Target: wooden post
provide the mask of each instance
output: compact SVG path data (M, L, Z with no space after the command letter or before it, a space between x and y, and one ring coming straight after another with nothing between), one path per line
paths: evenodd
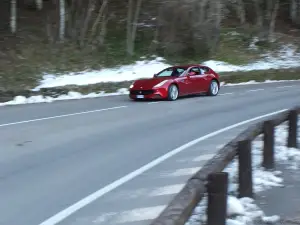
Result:
M297 110L292 110L289 112L288 121L289 126L288 131L288 140L287 147L292 148L296 148L298 147L297 138L298 119L298 115Z
M224 172L221 172L217 173L209 174L208 179L207 189L208 195L207 216L207 225L226 225L227 206L227 202L228 180L228 173Z
M239 142L238 143L238 148L239 168L239 172L238 170L239 176L239 197L248 197L252 198L253 196L253 191L252 170L252 162L251 145L251 141L249 140L244 140Z
M262 166L267 169L273 169L274 167L274 126L272 121L270 120L264 122L263 130L264 136L263 158Z

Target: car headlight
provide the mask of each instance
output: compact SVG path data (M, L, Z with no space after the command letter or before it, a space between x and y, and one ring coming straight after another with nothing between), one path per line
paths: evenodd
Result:
M168 80L165 80L155 85L154 87L160 87L164 85L164 84L168 82Z
M133 88L134 86L132 83L129 87L129 88Z

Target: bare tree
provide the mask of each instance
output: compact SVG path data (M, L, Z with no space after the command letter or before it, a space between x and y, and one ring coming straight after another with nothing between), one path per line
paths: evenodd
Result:
M40 10L43 8L43 0L36 0L36 4L39 11Z
M300 4L299 0L290 0L290 18L294 24L299 25L300 25Z
M221 23L223 16L222 12L223 6L222 0L216 0L210 2L210 20L213 25L212 28L212 34L210 44L211 42L210 46L211 54L214 54L217 50L218 44L219 46L220 31L221 27Z
M142 2L142 0L137 0L135 10L134 7L134 1L132 0L128 0L127 22L127 38L126 36L127 44L127 53L132 56L134 53L135 44L137 25L138 27L138 21L140 13ZM133 15L134 12L134 17Z
M10 23L11 31L12 33L16 33L17 25L17 21L16 23L17 17L17 5L16 0L11 0L11 16Z
M246 14L244 0L236 0L237 2L236 1L237 14L240 20L240 22L243 26L246 22Z
M256 25L259 29L262 28L263 24L263 9L261 7L262 0L252 0L254 1L254 5L257 16L256 14Z
M89 25L90 20L93 12L95 8L95 0L89 0L89 3L87 11L87 15L85 17L83 25L81 30L80 41L81 46L83 45L84 41Z
M271 15L269 29L268 40L270 41L272 40L275 28L276 19L279 7L279 0L275 0L272 11L271 10Z
M64 41L65 33L65 0L59 0L59 6L60 18L59 35L59 39L60 41Z
M207 5L208 1L209 0L201 0L200 3L200 10L199 21L201 24L204 23L206 16L206 11L205 9Z
M102 18L101 25L99 35L98 42L101 46L104 45L104 42L107 31L107 23L110 18L107 15L107 11L105 11L103 15L103 20Z
M91 31L91 36L93 37L95 35L97 28L98 24L100 24L101 18L104 17L104 13L108 3L108 0L103 0L103 1L100 8L96 18L93 24Z

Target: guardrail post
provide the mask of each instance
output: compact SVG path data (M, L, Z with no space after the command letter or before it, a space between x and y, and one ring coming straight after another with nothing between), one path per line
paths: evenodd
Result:
M289 126L288 131L288 140L287 147L292 148L296 148L298 147L297 138L298 119L298 115L297 110L290 110L288 117L288 122Z
M207 189L208 195L207 216L207 225L226 225L227 206L227 202L228 180L228 173L224 172L219 172L217 173L213 173L208 176L208 180Z
M239 197L248 197L252 198L253 196L253 191L252 170L252 162L251 145L251 141L249 140L245 140L238 142L238 152L237 150L239 162L239 172L238 170L239 176Z
M274 125L272 120L270 120L264 122L263 130L264 138L263 157L263 159L262 166L267 169L273 169L274 167Z

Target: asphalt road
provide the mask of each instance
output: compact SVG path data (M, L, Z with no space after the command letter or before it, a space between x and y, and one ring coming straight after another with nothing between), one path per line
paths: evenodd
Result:
M223 87L218 97L209 97L199 96L180 99L174 102L132 102L125 96L110 97L49 103L0 107L0 225L37 225L83 198L134 171L160 156L192 140L230 125L281 109L288 108L300 103L300 82L276 83L227 87ZM180 189L186 180L205 163L220 146L228 141L242 129L248 126L247 124L207 139L162 162L158 165L114 189L109 187L104 195L74 213L58 224L63 225L93 225L98 224L111 225L115 224L146 225L157 215Z

